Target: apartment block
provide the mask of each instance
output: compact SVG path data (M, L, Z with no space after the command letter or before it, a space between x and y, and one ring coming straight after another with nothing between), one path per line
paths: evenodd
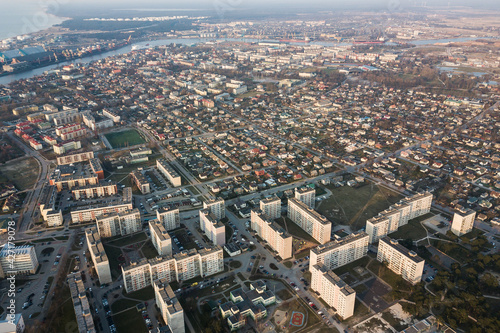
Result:
M312 289L321 295L320 296L327 304L335 309L338 315L345 319L351 317L354 312L356 293L350 286L341 279L332 271L323 266L315 265L311 267L311 289Z
M137 262L132 262L128 265L122 265L122 271L125 289L128 293L150 286L152 282L158 279L166 279L167 282L188 280L198 276L204 277L219 273L224 270L223 251L220 246L214 246L216 247L199 250L192 249L188 251L183 251L173 256L161 256L148 260L144 258Z
M310 254L310 267L311 267L317 264L325 267L330 270L335 269L342 266L359 259L366 255L368 250L369 235L364 232L358 232L346 236L340 239L329 242L311 249Z
M70 190L76 187L83 187L91 185L99 185L99 176L92 171L90 164L77 164L75 165L61 165L56 168L50 177L49 181L50 185L55 185L58 191L65 190Z
M214 245L218 245L223 246L225 243L225 225L219 220L216 217L209 209L204 209L199 211L200 221L200 228L210 240Z
M168 208L163 208L156 211L157 215L157 219L162 223L164 227L167 231L175 229L180 227L180 220L179 209Z
M132 192L131 188L124 188L122 198L114 199L109 202L74 208L71 212L72 223L80 223L94 221L99 217L107 214L118 213L122 213L133 209L132 200Z
M87 161L93 158L94 158L94 152L92 151L87 151L89 152L84 152L73 154L62 156L57 157L57 164L60 165L64 165L82 162Z
M118 193L117 185L113 182L100 181L97 185L89 185L81 187L75 187L71 189L72 196L76 200L91 198L103 197L110 196L114 195Z
M205 202L203 202L203 208L206 209L208 208L216 217L219 220L225 217L225 203L224 199L220 198L212 198Z
M0 278L4 278L11 274L20 275L35 274L39 265L34 246L26 245L17 246L9 245L11 243L6 243L0 251Z
M140 211L137 209L133 209L133 210L115 213L107 214L101 216L96 218L96 226L99 233L102 238L111 237L119 235L123 236L140 231L142 229L141 224L141 220Z
M85 229L86 238L89 251L91 255L92 260L101 285L104 284L111 283L112 280L108 258L104 250L100 235L95 227Z
M168 282L162 279L163 280L158 280L153 283L153 287L155 295L156 304L165 322L170 328L172 332L179 333L185 333L184 320L184 313L183 309Z
M155 248L160 256L172 255L172 243L171 238L164 226L160 221L156 219L151 219L153 220L149 220L149 228L151 235L151 240Z
M324 244L330 241L331 235L331 222L325 217L308 206L303 202L295 198L288 199L288 217L296 224L320 243Z
M271 197L260 200L260 210L271 219L276 219L281 217L281 199L276 196Z
M421 281L425 262L425 260L420 257L414 252L409 250L400 244L397 241L386 236L379 241L377 257L377 261L388 263L388 268L412 284L415 284Z
M48 227L55 227L60 226L64 223L64 219L61 210L54 211L56 210L50 210L52 211L48 211L45 215L45 220L47 224Z
M251 214L251 223L252 229L256 231L260 238L267 242L272 249L277 252L282 259L286 259L292 257L293 253L292 249L293 239L291 235L279 225L273 221L269 219L268 215L261 210L252 209Z
M79 333L95 333L97 332L94 324L92 312L90 308L90 304L89 300L86 295L86 289L82 280L81 274L80 272L76 272L68 275L67 280L70 291L75 313Z
M55 204L57 192L55 186L46 185L43 188L41 193L39 197L39 204L40 214L49 227L54 227L62 225L64 221L63 216L61 210L55 210Z
M136 170L136 171L131 172L130 176L131 174L132 179L142 194L147 194L151 192L151 189L150 184L140 170Z
M178 187L182 185L182 183L181 176L175 171L165 159L158 159L157 162L157 167L160 172L167 178L174 187Z
M315 189L310 187L304 186L305 187L296 188L295 191L295 199L296 199L300 201L307 205L309 208L314 209L315 207Z
M420 193L408 198L404 198L397 203L386 210L381 212L376 216L367 220L366 225L366 231L370 237L370 243L376 242L380 239L391 233L396 231L400 227L407 224L409 220L426 214L430 212L433 197L431 193L427 192L423 193Z
M452 223L451 230L455 235L460 236L472 231L473 229L476 213L474 210L469 210L462 211L456 211L454 214Z

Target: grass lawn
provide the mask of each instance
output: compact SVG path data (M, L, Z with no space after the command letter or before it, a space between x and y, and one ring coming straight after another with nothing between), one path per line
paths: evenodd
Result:
M120 261L117 259L122 255L122 251L119 248L111 246L104 244L104 248L109 261L111 273L113 278L114 279L118 278L122 272L121 269L120 265Z
M307 233L291 220L287 217L283 216L283 217L276 220L277 223L287 230L290 234L294 236L316 244L319 244L312 236Z
M343 323L347 323L348 325L352 325L352 323L353 323L361 317L365 316L365 315L369 314L369 311L367 307L359 301L357 300L356 299L355 304L353 316L348 319Z
M159 255L158 254L158 253L150 239L142 246L141 250L144 256L149 259L154 258Z
M471 240L479 236L484 234L484 232L479 229L475 228L472 228L474 229L470 232L460 237L458 237L462 240L466 239Z
M285 267L290 269L293 265L294 264L290 261L285 261L287 262L283 262L283 264Z
M336 188L333 184L326 187L332 191L332 196L321 202L317 211L329 219L339 224L349 224L356 230L365 226L366 220L376 215L380 212L388 208L393 204L400 200L402 196L385 188L379 187L371 183L357 188L346 186Z
M445 242L432 239L431 244L444 253L461 263L466 263L472 260L476 259L476 254L462 246L454 243Z
M77 324L74 309L73 303L71 297L71 293L69 287L65 283L64 285L59 302L61 302L60 307L61 313L58 319L52 321L51 326L49 331L54 332L65 332L67 327L71 323Z
M316 333L341 333L334 327L323 327L316 331Z
M305 279L309 282L311 282L312 273L308 270L304 272L303 275L304 279Z
M336 275L340 276L346 273L347 273L359 279L362 277L353 269L359 266L365 269L370 260L370 258L366 256L363 257L357 260L346 265L345 265L333 270Z
M154 298L154 291L152 285L147 287L127 294L124 289L122 293L126 297L144 301L147 301Z
M427 234L424 227L419 223L435 215L430 213L429 213L414 219L410 220L407 225L402 226L396 231L390 234L389 233L389 237L396 239L407 239L418 240L424 238ZM430 231L433 232L433 230Z
M32 188L36 181L38 177L39 171L39 167L38 163L35 158L31 157L25 159L17 160L13 163L6 163L0 167L0 173L8 179L14 183L17 189L22 190Z
M128 236L125 237L119 236L112 240L107 242L107 244L112 245L117 247L121 247L125 246L139 242L144 241L148 239L147 235L143 232L141 232Z
M374 260L366 267L384 281L388 284L395 290L408 291L412 291L412 286L407 281L403 280L401 276L398 275L393 272L383 264L378 261Z
M137 301L135 301L127 299L120 299L111 304L111 308L113 313L117 313L130 308L134 307L141 302Z
M232 268L236 269L241 267L242 265L243 264L239 261L231 261L230 263L229 261L229 266Z
M114 149L119 148L132 146L140 144L147 142L146 141L139 132L133 129L105 134L105 136Z
M310 254L310 250L308 249L303 251L302 251L297 254L294 255L295 259L300 259L305 257L309 255Z
M136 333L147 332L147 328L143 319L140 313L135 309L131 309L113 316L113 320L116 326L117 331L121 333Z
M276 294L280 299L284 301L288 300L293 297L292 293L287 290L289 289L281 289L276 292Z

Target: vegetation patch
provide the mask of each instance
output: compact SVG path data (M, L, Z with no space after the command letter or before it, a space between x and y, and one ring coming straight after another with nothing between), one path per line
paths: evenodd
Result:
M114 149L119 148L127 147L142 144L146 142L139 132L133 129L105 134L105 136L108 141Z

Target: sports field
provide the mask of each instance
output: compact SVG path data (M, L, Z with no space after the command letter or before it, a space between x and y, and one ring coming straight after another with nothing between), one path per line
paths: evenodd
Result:
M133 129L105 134L106 138L113 148L119 148L128 147L140 144L147 142L140 134L139 132Z

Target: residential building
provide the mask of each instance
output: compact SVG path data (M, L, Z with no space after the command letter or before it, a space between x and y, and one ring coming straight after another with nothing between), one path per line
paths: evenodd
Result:
M412 284L415 284L421 281L425 262L425 260L418 256L414 251L410 251L395 240L386 236L379 241L377 260L383 263L387 263L388 268Z
M21 313L10 314L10 310L6 315L6 319L0 320L0 332L5 333L23 333L25 330L25 326L24 319Z
M100 181L97 185L88 185L80 187L80 186L72 188L71 191L73 198L76 200L91 198L110 196L117 194L118 192L117 186L115 182L110 182Z
M149 183L146 179L146 178L139 169L135 171L131 172L131 175L132 179L142 194L147 194L151 192L150 184Z
M173 169L165 159L158 159L157 162L157 167L160 172L169 180L171 184L175 187L181 186L182 184L181 176Z
M57 193L55 186L46 185L43 188L41 193L39 197L39 204L40 214L43 219L49 227L54 227L62 225L64 221L63 216L61 210L55 210L55 205Z
M358 232L346 236L340 239L329 242L311 249L310 254L310 267L317 264L323 266L330 270L340 267L361 258L367 254L368 248L369 235L364 232Z
M106 214L117 213L122 213L133 209L132 200L132 188L124 188L122 197L116 199L108 200L109 202L74 208L71 212L72 223L81 223L85 222L94 221L99 217Z
M330 241L331 233L331 223L328 219L311 208L304 203L295 198L288 199L288 217L296 224L321 244L324 244Z
M107 109L103 109L102 112L103 116L110 118L114 123L119 123L121 118L120 116L113 112Z
M82 152L68 155L60 156L57 157L57 164L60 165L64 165L82 162L87 161L93 158L94 158L94 153L93 151L90 151L86 152Z
M162 279L160 280L156 280L153 284L155 295L156 304L165 322L170 328L173 332L178 333L185 333L184 320L184 311L172 289L166 280Z
M203 202L203 208L206 209L208 208L215 216L218 220L220 220L225 217L225 203L224 199L220 198L212 198L207 201Z
M130 210L116 213L107 214L100 216L96 218L96 226L99 233L102 238L113 237L118 235L122 236L137 232L141 230L141 220L140 211L137 209Z
M451 226L451 230L455 235L460 236L472 231L473 229L476 213L474 210L468 209L470 210L460 210L455 212L453 218L452 224Z
M45 220L47 224L48 227L57 227L63 225L64 221L64 219L62 214L62 210L51 210L45 213Z
M252 209L251 214L251 226L253 230L255 230L258 236L268 243L268 244L282 259L286 259L292 257L293 239L291 235L279 225L273 221L269 219L268 215L261 210Z
M260 200L260 210L271 219L276 219L281 217L281 199L276 196L271 196L271 197Z
M204 209L199 211L200 221L200 228L210 240L214 245L218 245L222 246L226 243L225 236L225 225L219 220L216 217L209 209Z
M155 248L160 256L172 255L172 243L171 238L164 226L158 219L149 220L149 228L151 236L151 240Z
M104 284L111 283L112 281L111 273L108 258L105 252L101 239L100 235L98 233L97 228L93 227L85 229L86 238L89 252L90 252L93 263L101 285Z
M430 212L433 197L431 193L426 192L417 194L411 197L402 199L396 204L392 206L388 209L379 213L378 216L368 219L366 223L366 231L370 237L370 243L376 242L381 238L395 231L400 227L407 224L409 220L426 214Z
M56 168L50 177L49 181L51 185L55 185L58 191L66 190L70 190L75 187L82 187L92 185L99 185L99 176L92 171L90 164L78 164L76 165L61 165Z
M320 296L327 304L335 309L338 315L344 319L351 317L354 312L356 293L350 286L341 279L332 271L321 265L313 265L311 268L311 289L312 289L321 295Z
M6 243L0 251L0 278L4 278L9 275L13 274L18 275L35 274L38 267L38 261L36 254L35 247L30 245L22 245L18 246L10 245L13 243Z
M273 291L267 290L266 284L260 280L250 283L250 291L246 291L242 288L230 291L230 301L223 304L219 305L219 309L223 318L226 318L231 331L236 330L242 327L246 324L246 318L250 317L255 321L263 318L267 316L267 311L266 306L273 305L276 301Z
M94 324L92 312L90 308L90 304L89 300L86 295L86 289L82 280L81 273L79 272L75 272L68 275L67 280L71 295L73 303L78 330L79 333L95 333L97 332Z
M165 279L169 283L172 281L183 281L191 279L198 276L205 277L219 273L224 270L223 251L219 245L212 248L208 248L197 251L194 249L187 251L183 251L173 256L161 256L148 260L144 258L136 262L132 262L128 265L123 265L122 270L124 285L126 292L129 293L150 286L152 282L158 279Z
M172 208L161 208L156 211L157 215L157 219L162 223L164 227L167 231L175 229L180 227L180 219L179 210L177 207L176 209Z
M314 209L315 207L315 189L307 186L303 186L305 187L295 188L295 199L296 199L302 202L308 206L309 208Z

